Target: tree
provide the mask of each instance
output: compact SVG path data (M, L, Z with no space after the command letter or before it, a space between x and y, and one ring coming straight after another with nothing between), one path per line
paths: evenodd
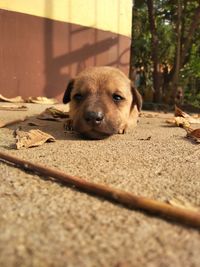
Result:
M155 11L153 3L153 0L147 0L148 14L149 23L151 35L151 56L153 64L153 75L152 73L153 80L153 84L155 92L154 95L154 102L160 102L161 94L160 90L159 75L159 65L158 54L157 50L159 42L156 25L155 20Z
M136 0L133 11L133 26L132 65L138 65L138 61L146 71L151 71L151 78L154 90L154 95L153 102L161 102L161 86L162 88L162 94L166 94L170 95L170 99L174 99L176 90L180 83L187 81L181 77L185 67L190 65L192 48L196 43L196 51L200 51L200 45L197 41L199 37L200 13L200 2L196 0L191 1L185 0L150 0L142 1ZM145 54L145 58L141 57ZM162 70L166 70L164 74Z

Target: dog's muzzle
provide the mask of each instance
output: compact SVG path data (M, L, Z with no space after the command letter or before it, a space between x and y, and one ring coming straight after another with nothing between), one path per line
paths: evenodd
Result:
M97 126L101 124L104 119L104 113L101 111L87 111L84 116L84 118L87 123L88 124L92 126Z

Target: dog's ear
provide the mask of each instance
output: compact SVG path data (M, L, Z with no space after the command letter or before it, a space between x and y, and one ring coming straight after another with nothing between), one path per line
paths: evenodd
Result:
M69 102L70 102L71 98L71 94L73 87L74 83L74 79L71 79L68 84L65 92L63 98L63 103L66 104Z
M143 103L142 98L142 96L141 95L135 87L133 83L131 83L131 90L133 98L132 107L133 109L134 105L136 105L139 112L141 111L142 107L142 101Z

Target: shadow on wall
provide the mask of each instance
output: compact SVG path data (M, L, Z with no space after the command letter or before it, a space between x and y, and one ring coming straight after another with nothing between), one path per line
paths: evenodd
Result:
M69 80L75 76L79 72L86 67L93 66L108 65L118 67L126 73L128 74L129 70L129 56L130 38L113 33L100 30L91 27L91 28L73 24L54 21L49 19L44 19L44 64L45 86L42 94L49 97L55 97L61 100L64 91ZM53 12L53 4L52 0L46 0L45 12L49 14ZM70 9L65 11L70 13Z

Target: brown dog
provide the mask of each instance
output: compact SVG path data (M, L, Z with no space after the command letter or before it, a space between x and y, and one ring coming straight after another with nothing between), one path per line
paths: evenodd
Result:
M128 126L137 124L138 112L141 110L142 100L141 96L137 90L131 85L131 81L118 69L111 67L92 67L83 71L75 77L75 79L71 80L68 85L63 98L63 103L67 103L70 102L70 109L69 113L73 129L78 132L91 139L102 139L111 135L125 132Z

